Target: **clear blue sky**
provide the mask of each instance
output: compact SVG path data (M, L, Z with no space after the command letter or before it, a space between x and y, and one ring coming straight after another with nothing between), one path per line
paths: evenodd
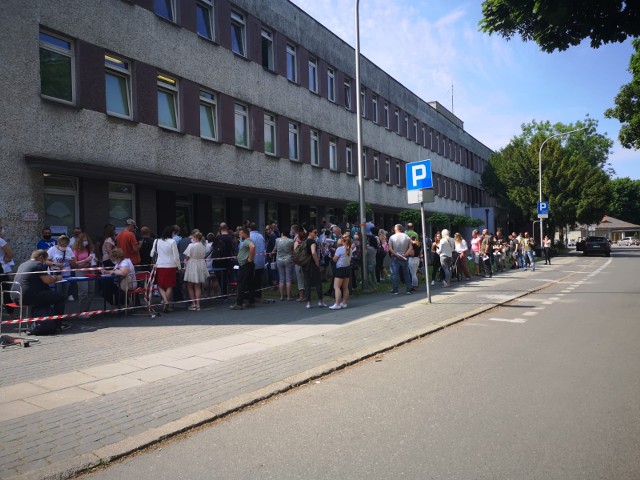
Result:
M604 111L613 105L613 100L622 85L632 80L627 67L633 50L629 40L622 44L610 44L594 51L586 42L565 52L542 53L534 42L524 43L517 38L508 41L496 35L489 36L478 31L478 23L481 18L481 1L463 2L447 0L360 0L360 31L361 53L423 99L427 101L438 101L451 110L453 89L453 112L464 121L466 131L493 150L504 147L513 137L521 134L521 125L531 120L570 123L585 119L587 115L599 122L598 131L615 141L609 160L618 177L640 178L640 151L623 149L617 140L619 121L604 118ZM297 5L348 43L355 46L354 19L354 0L291 0Z

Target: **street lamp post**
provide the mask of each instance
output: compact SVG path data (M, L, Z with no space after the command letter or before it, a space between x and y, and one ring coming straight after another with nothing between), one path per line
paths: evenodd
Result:
M551 136L545 139L541 145L539 151L539 200L540 204L543 200L542 199L542 150L547 141L552 139L558 137L571 134L588 128L590 127L583 127L571 131L557 134ZM543 220L544 219L540 218L540 245L542 245L543 239Z
M356 35L355 42L355 71L356 93L356 112L357 134L357 154L358 176L359 198L360 237L361 238L362 264L362 289L366 291L367 265L365 238L366 216L364 186L364 172L362 156L363 147L362 142L361 93L360 68L360 45L359 22L359 0L355 0L355 31Z

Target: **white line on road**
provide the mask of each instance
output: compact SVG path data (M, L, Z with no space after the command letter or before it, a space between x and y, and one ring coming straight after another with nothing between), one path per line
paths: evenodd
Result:
M515 323L522 324L526 322L528 320L520 318L512 319L495 318L491 318L488 320L500 322Z

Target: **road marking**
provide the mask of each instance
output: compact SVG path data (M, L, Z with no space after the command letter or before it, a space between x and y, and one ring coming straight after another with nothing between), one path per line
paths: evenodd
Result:
M562 290L562 293L572 293L572 290L568 290L569 289L565 290Z
M511 323L515 323L522 324L526 322L528 320L520 318L513 319L493 318L489 318L490 321L504 322Z
M538 314L540 312L535 311L532 311L528 312L524 312L523 315L526 316L534 316Z
M541 306L537 306L539 307L534 307L533 310L543 310L547 307Z
M554 301L560 300L560 298L558 297L553 296L555 297L549 297L549 299L547 300Z

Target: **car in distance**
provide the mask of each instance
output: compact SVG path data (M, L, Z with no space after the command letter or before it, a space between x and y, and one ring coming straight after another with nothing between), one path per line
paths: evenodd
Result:
M640 241L637 239L633 237L624 237L616 243L619 246L628 246L639 245Z
M582 243L583 243L583 255L596 254L603 254L606 256L611 256L611 247L609 241L606 237L596 236L590 236L585 238Z

